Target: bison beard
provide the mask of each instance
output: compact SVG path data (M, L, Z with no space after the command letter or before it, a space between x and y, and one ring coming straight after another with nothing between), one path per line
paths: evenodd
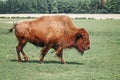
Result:
M23 50L23 49L27 42L29 42L37 46L38 46L42 47L41 54L40 63L43 63L44 61L44 57L47 53L49 50L49 49L53 48L55 51L57 55L61 60L61 63L64 64L65 62L63 58L63 49L68 48L74 47L75 48L80 52L81 52L81 55L83 55L85 49L86 50L90 48L90 46L89 35L86 30L82 28L80 29L76 28L75 26L69 17L60 15L58 16L44 16L32 21L27 21L21 22L15 25L13 25L15 26L8 31L12 32L14 28L15 30L15 34L18 40L18 44L16 48L17 53L18 57L18 60L21 61L20 52L22 53L26 62L28 61L28 58Z

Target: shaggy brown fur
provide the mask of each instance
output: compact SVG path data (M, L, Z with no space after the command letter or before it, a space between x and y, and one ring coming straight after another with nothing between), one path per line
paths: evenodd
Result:
M20 52L23 54L25 61L28 61L28 57L26 55L23 50L23 48L27 42L29 42L37 46L43 47L41 51L41 55L42 55L40 59L40 63L44 63L43 62L44 57L50 48L53 48L56 52L57 56L61 58L61 63L63 63L64 64L65 62L63 58L62 53L63 49L73 47L75 48L83 54L84 50L86 50L90 48L89 34L88 34L86 30L82 28L80 29L79 29L76 27L75 26L69 17L65 16L44 16L35 20L29 21L27 21L21 22L17 24L11 29L10 28L10 33L14 28L15 30L15 34L19 42L17 47L16 48L18 56L18 60L21 61Z

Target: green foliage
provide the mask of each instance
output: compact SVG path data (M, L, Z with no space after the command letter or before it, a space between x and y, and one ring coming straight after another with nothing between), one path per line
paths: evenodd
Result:
M107 4L102 5L101 0L4 0L0 1L0 13L120 13L120 0L107 0L106 3Z
M58 13L58 10L57 5L58 5L56 0L47 0L48 4L49 13Z
M108 3L105 8L107 8L105 9L109 12L107 13L120 13L120 0L110 0L106 3Z

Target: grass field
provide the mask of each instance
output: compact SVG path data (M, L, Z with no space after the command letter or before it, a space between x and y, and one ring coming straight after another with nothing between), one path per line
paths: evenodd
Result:
M26 52L29 58L29 62L27 63L24 62L20 63L17 60L17 55L15 50L16 44L17 46L17 41L15 37L14 33L6 34L6 33L11 26L12 28L12 24L8 23L7 24L5 20L0 23L0 80L120 80L120 20L87 20L73 19L74 23L79 27L83 27L89 31L90 35L91 44L91 48L88 52L87 50L83 56L82 56L74 49L68 49L64 50L64 57L67 63L67 64L64 65L60 64L60 60L56 57L54 53L52 54L50 53L54 50L49 51L45 58L45 64L39 64L40 48L38 48L28 43L25 48L25 52Z

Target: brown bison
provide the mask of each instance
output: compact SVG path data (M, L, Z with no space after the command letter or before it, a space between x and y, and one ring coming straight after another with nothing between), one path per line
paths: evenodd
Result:
M82 54L84 53L84 50L86 50L90 48L89 34L88 33L85 29L81 28L79 29L76 27L75 26L69 17L61 15L57 16L44 16L37 19L36 20L28 21L21 22L17 24L12 28L8 31L12 32L14 28L15 30L15 34L18 40L18 44L16 48L17 53L18 57L18 60L21 61L20 52L23 54L25 61L28 61L28 58L23 50L23 47L27 44L25 43L29 42L37 46L38 46L42 47L41 54L40 63L43 63L44 57L48 51L49 49L53 48L55 51L57 55L61 60L61 63L64 64L65 62L63 58L63 49L68 48L74 47L75 48Z

